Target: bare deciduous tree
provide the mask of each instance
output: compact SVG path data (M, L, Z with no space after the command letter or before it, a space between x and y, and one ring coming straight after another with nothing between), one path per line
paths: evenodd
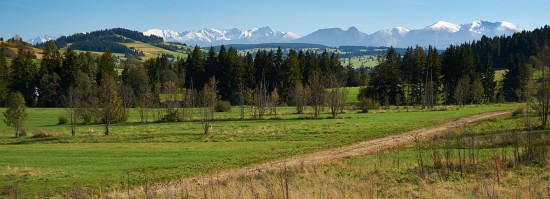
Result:
M270 112L276 117L278 116L277 113L277 107L279 104L280 97L278 93L278 89L276 88L271 92L269 100L271 108Z
M166 115L164 116L164 120L169 122L173 122L178 121L179 104L180 103L179 98L179 90L177 87L175 82L170 81L163 83L163 89L162 89L164 96L164 103L166 110Z
M200 94L201 102L201 120L203 125L204 134L208 134L210 132L211 128L211 123L214 117L215 107L218 100L218 93L216 85L217 85L215 78L210 78L208 82L203 88L203 89Z
M246 97L245 99L246 103L250 108L250 110L252 118L256 119L258 114L257 113L256 98L255 100L256 93L255 89L251 88L247 88L245 93Z
M330 88L326 94L326 99L327 103L330 108L332 118L336 118L341 111L342 111L346 101L348 92L346 88L340 87L343 85L337 79L337 78L332 75L329 75L328 80L329 78L329 86Z
M467 94L468 96L469 86L470 80L468 76L464 76L459 80L455 89L454 95L453 97L456 103L461 105L464 106L466 102Z
M68 115L70 124L71 126L71 132L72 136L75 136L76 132L76 125L80 116L80 112L82 111L78 110L81 108L80 95L78 91L78 90L71 86L68 91L68 93L65 108L66 106L66 111Z
M239 84L238 99L238 101L240 109L240 118L241 120L245 118L245 107L247 100L246 101L247 95L246 90L244 84L240 83L242 84Z
M269 102L267 89L264 83L261 83L255 90L254 98L257 111L258 114L257 115L259 119L263 119L263 117L266 111L268 102L268 100Z
M550 48L546 48L538 53L536 57L530 57L530 61L533 66L541 71L541 76L539 89L537 89L536 96L537 100L536 109L541 121L541 128L544 128L547 124L548 118L548 114L550 110L550 78L548 73L546 70L550 65Z
M317 118L318 117L319 117L324 105L325 101L325 96L326 90L325 92L325 87L321 79L321 74L317 71L315 70L311 72L311 73L308 80L308 85L311 92L310 105L312 106L313 112L313 116Z
M304 87L302 84L298 84L294 89L292 93L293 104L296 106L296 110L298 114L303 114L305 110L305 108L308 102L310 93L308 87Z
M150 90L145 90L142 94L141 92L141 96L138 96L138 103L140 119L141 122L147 122L148 120L149 110L152 105L153 98Z

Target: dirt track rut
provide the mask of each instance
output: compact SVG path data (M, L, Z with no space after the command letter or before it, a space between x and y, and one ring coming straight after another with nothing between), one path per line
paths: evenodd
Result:
M423 140L431 138L435 136L463 126L463 125L478 122L484 120L504 117L511 114L511 111L500 111L496 112L482 114L456 120L442 124L437 126L419 129L400 134L365 141L348 146L297 156L250 166L242 168L232 169L221 171L214 174L182 179L169 184L155 185L148 189L154 192L156 191L164 191L181 187L181 183L187 184L191 183L200 184L205 184L243 175L251 175L267 171L272 171L281 170L286 167L290 167L302 165L309 165L322 163L346 157L370 155L382 151L388 150L405 146L414 142L416 139ZM127 197L126 190L109 194L116 198L122 198ZM143 187L131 190L132 193L143 192Z

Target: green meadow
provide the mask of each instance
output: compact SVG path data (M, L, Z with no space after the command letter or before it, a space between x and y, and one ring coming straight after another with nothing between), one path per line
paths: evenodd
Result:
M459 107L448 107L441 111L413 111L407 112L402 108L381 109L367 114L361 114L354 110L348 110L336 119L329 119L328 108L320 119L311 119L311 113L295 114L295 107L279 107L277 111L278 115L267 115L263 120L251 120L248 108L245 120L239 120L239 110L236 106L228 113L216 113L211 133L204 135L200 122L157 123L153 122L140 123L138 111L130 108L129 122L112 125L110 136L103 136L104 126L100 124L86 125L78 125L76 136L72 137L69 125L58 125L58 117L66 113L64 109L33 108L27 110L30 116L26 126L27 136L19 138L14 137L14 130L3 123L0 124L0 179L0 186L17 186L25 196L52 196L76 186L86 187L95 193L124 188L128 185L133 186L143 185L145 178L150 184L219 171L224 169L242 167L267 161L347 145L362 141L436 125L460 118L487 112L516 109L521 104L502 104ZM40 138L32 138L33 134L40 131L50 133L52 137Z

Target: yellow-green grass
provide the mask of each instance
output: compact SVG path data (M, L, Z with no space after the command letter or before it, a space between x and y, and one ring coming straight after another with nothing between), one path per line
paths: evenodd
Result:
M123 59L126 59L124 53L112 53L113 56L116 57ZM103 55L104 52L101 52L89 51L93 54L100 56ZM87 51L79 50L72 50L76 53L87 53L85 52L89 52Z
M368 68L371 68L377 65L378 63L378 61L376 61L376 57L374 56L361 56L357 57L352 57L351 59L351 63L354 68L358 68L362 66L362 65ZM342 59L342 64L345 66L347 66L350 59L345 58L347 59ZM375 60L370 60L373 59Z
M155 58L163 54L169 54L174 56L175 57L185 58L188 56L182 52L176 52L168 50L145 43L137 41L135 41L131 43L119 43L126 46L130 48L134 48L134 49L143 51L145 55L144 58L146 59Z
M347 101L345 102L358 102L358 97L361 87L349 87L347 88L348 90Z
M216 113L216 118L226 120L212 122L212 133L203 135L201 122L159 123L138 123L139 118L137 110L132 109L128 123L112 125L110 136L103 136L104 125L78 125L76 137L71 137L69 125L57 125L58 117L66 112L62 109L33 108L28 110L30 118L26 126L29 136L14 139L13 129L0 123L0 186L13 185L17 183L25 196L49 196L68 189L76 184L85 187L96 190L120 189L124 187L126 171L130 171L132 186L143 184L143 174L147 174L149 182L158 182L177 179L183 176L193 176L222 169L240 167L265 161L347 145L361 141L385 136L423 127L436 125L459 118L486 112L515 109L519 104L503 104L503 105L469 106L458 110L423 112L394 112L361 114L353 113L342 114L340 119L305 119L312 114L297 115L293 107L283 107L278 110L279 116L274 120L272 115L266 116L267 120L251 120L247 110L247 120L240 121L238 108L234 107L230 113ZM50 132L54 137L44 138L33 138L29 137L39 129ZM329 113L323 113L322 118L328 117ZM193 111L198 118L197 110Z
M178 194L199 195L209 198L220 196L228 198L246 198L250 197L269 198L285 198L287 194L292 198L436 198L507 198L511 196L519 198L547 198L548 192L546 187L550 182L550 172L548 164L521 164L515 163L513 142L509 143L503 136L521 137L519 151L524 150L523 146L526 142L526 134L522 133L526 118L522 115L517 115L510 118L489 120L461 128L430 141L420 144L425 172L424 178L419 175L418 151L415 145L398 150L380 152L374 155L359 157L351 157L319 165L289 167L282 171L270 171L257 174L232 177L206 185L196 184L182 184L179 190L161 191L153 198L164 198ZM470 135L475 135L475 149L476 167L472 165L471 156ZM442 166L438 167L434 165L434 148L439 149ZM548 132L539 132L536 142L548 145L548 137L540 135ZM467 146L456 146L463 137ZM464 169L460 165L459 156L462 152ZM144 197L144 193L136 193L133 197ZM447 165L452 165L452 169L448 169ZM204 193L205 189L212 190ZM446 152L447 148L449 152L448 157Z

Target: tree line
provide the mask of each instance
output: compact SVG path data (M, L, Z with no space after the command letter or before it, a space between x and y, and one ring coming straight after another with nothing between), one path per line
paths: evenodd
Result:
M452 45L440 54L436 48L430 46L426 49L419 46L409 47L403 55L398 54L395 49L390 48L384 57L378 57L380 64L376 66L370 75L371 79L368 86L363 89L359 97L376 101L383 105L420 105L424 108L433 108L433 104L472 104L502 102L506 101L510 102L525 101L528 97L528 84L534 70L541 67L540 60L549 45L550 27L546 26L532 31L525 31L508 36L490 38L484 37L479 41L457 45ZM495 82L495 72L497 68L506 69L503 79ZM507 60L504 65L502 60Z
M0 53L0 106L9 105L8 95L19 93L16 101L22 98L27 107L68 107L71 123L78 120L84 123L105 123L107 135L111 123L126 121L129 108L138 108L143 123L151 117L156 121L180 121L193 120L193 108L198 108L207 133L214 113L220 107L228 107L227 103L239 106L242 120L247 107L253 118L261 119L267 113L277 116L277 105L294 105L298 113L303 113L309 106L314 117L318 117L327 105L333 118L342 111L347 92L344 86L364 86L358 97L369 104L398 105L420 105L431 110L436 104L453 104L488 103L504 101L526 101L533 92L532 70L544 69L548 44L549 26L530 32L524 32L505 37L486 38L478 42L450 46L441 55L436 48L409 47L402 56L393 48L389 48L387 54L378 58L379 64L370 71L364 68L356 69L352 65L342 66L338 53L295 50L291 48L285 56L281 49L256 51L254 58L251 53L241 54L234 48L221 46L218 52L213 46L207 51L196 46L186 58L170 58L164 55L141 62L135 59L128 59L119 63L108 49L100 56L90 53L77 53L69 46L62 53L54 41L44 43L42 59L38 62L33 52L27 49L20 49L8 66L5 56ZM495 57L503 58L503 54L508 54L507 70L502 81L495 82ZM526 40L516 38L526 38L533 47L520 51L509 49L517 45L506 45L494 49L491 44ZM539 97L541 110L548 110L547 98Z
M289 54L284 56L280 48L276 51L258 51L254 59L250 53L241 56L234 47L227 50L223 45L217 53L212 47L206 54L197 45L186 59L170 59L165 55L142 62L135 59L128 59L117 64L113 55L108 48L100 57L89 52L77 54L70 45L62 53L53 40L45 44L42 59L37 63L35 54L28 50L20 49L8 67L5 57L0 56L0 101L1 105L9 105L8 96L18 96L28 107L66 107L73 127L76 121L83 123L102 123L106 125L105 133L109 135L109 127L111 123L127 121L129 107L139 108L141 121L149 121L148 117L152 116L155 121L184 121L193 119L191 111L184 108L199 108L202 121L206 123L204 128L207 133L209 126L207 121L211 121L216 107L223 102L239 105L243 119L245 107L250 107L253 118L261 119L268 112L277 116L277 106L284 104L296 104L298 112L303 113L305 106L313 106L314 117L318 117L325 103L331 105L331 112L334 118L340 112L346 97L344 88L348 72L342 65L337 53L330 54L326 51L319 53L290 50ZM326 99L331 97L339 99Z

